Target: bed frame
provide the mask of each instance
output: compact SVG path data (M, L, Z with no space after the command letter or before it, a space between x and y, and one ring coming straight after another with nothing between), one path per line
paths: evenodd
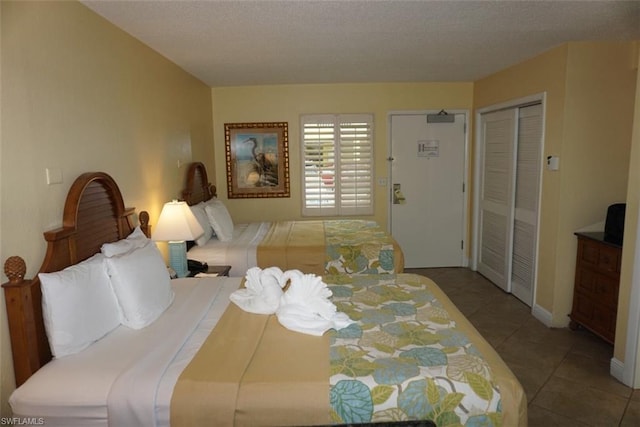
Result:
M215 184L214 186L208 181L206 169L203 163L199 162L190 163L187 173L186 187L182 192L182 198L190 206L195 205L201 202L209 200L217 196Z
M45 258L38 272L55 272L82 261L99 252L103 244L117 241L129 235L135 227L134 220L135 208L125 208L121 193L116 183L108 174L100 172L93 172L80 175L71 186L65 202L62 227L44 233L47 247ZM37 275L31 280L25 279L26 265L23 259L13 255L6 261L4 271L10 282L3 284L12 348L16 385L19 386L41 367L51 360L52 356L43 321L40 282ZM141 213L139 219L142 230L149 236L148 216Z

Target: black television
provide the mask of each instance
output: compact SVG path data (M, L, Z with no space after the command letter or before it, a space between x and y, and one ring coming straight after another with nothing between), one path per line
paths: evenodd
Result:
M617 203L609 206L607 210L604 233L604 240L615 244L622 245L624 232L624 227L626 203Z

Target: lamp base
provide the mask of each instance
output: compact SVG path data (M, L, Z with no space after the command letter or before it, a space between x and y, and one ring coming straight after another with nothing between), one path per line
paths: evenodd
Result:
M186 277L189 273L187 265L186 245L186 241L168 241L169 256L168 257L169 261L169 265L176 273L177 277Z

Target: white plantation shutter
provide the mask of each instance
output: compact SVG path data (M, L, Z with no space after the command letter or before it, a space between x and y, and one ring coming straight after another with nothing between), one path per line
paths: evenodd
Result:
M323 115L303 116L301 121L302 137L302 158L304 183L303 188L303 215L313 216L362 215L373 214L373 116L367 115L345 114L347 115Z

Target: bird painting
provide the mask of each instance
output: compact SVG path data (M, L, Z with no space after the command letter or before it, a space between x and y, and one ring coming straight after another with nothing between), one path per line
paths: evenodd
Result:
M251 152L251 158L245 174L245 181L246 185L256 187L274 187L278 185L278 171L277 156L276 152L265 148L265 143L260 148L256 137L249 137L241 142L250 146Z

